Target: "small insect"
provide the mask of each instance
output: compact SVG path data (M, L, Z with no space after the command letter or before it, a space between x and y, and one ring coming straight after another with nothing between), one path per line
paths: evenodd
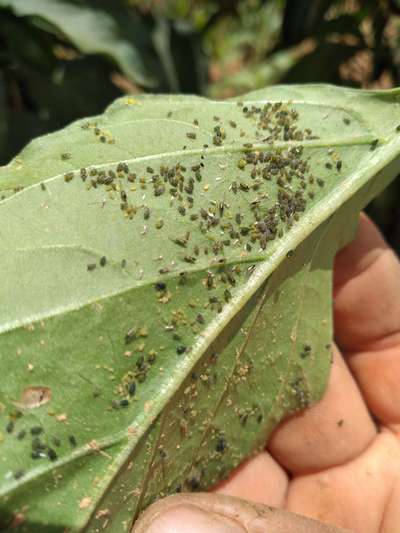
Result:
M31 426L30 432L31 434L36 436L42 434L43 432L43 428L40 426L33 426L32 428Z
M136 333L137 333L135 328L131 328L125 335L125 344L128 344L132 342L136 337Z
M125 399L123 399L119 401L119 406L124 408L129 406L129 400Z
M317 180L316 180L318 185L321 187L323 187L325 183L324 180L320 179L322 178L317 178Z
M187 245L188 239L180 237L176 237L176 238L171 239L172 242L177 245L182 247L186 247Z
M157 220L155 225L156 229L161 229L163 227L164 223L165 222L161 219L159 219Z
M96 264L94 263L89 263L87 266L87 271L92 271L96 269Z
M64 181L68 183L69 182L74 178L74 174L73 172L69 172L64 175Z
M400 132L400 124L396 127L396 131L399 132Z
M193 264L196 262L196 258L192 256L187 255L183 257L183 260L188 263Z
M349 125L351 122L351 120L349 118L345 117L344 116L343 121L345 125Z
M338 171L340 171L342 167L342 161L340 160L338 160L336 164L336 167Z
M157 352L156 352L153 350L151 350L148 355L148 357L147 359L149 364L153 365L155 363L157 356Z
M127 196L126 191L122 190L120 192L121 200L124 202L128 201L127 200Z
M178 347L177 345L176 351L178 355L181 355L186 352L187 348L187 347L183 345L179 345Z
M6 428L6 432L10 434L14 431L15 424L14 423L12 420L10 420L7 425Z
M237 165L240 170L244 170L246 166L246 160L242 158L242 159L239 160Z
M130 396L134 396L136 391L136 384L135 382L131 382L128 387L128 393Z
M370 150L373 151L375 150L378 145L379 141L379 139L374 139L370 145Z
M42 191L46 191L46 185L42 182L41 181L40 186Z
M17 480L23 477L24 475L24 471L22 470L16 470L18 471L14 472L14 478Z
M227 443L225 437L221 436L220 436L217 441L216 447L216 451L220 453L222 453L226 450L227 446Z
M166 283L160 281L155 284L155 290L161 292L166 290L167 288L167 287Z
M179 215L180 213L183 217L186 213L186 210L184 206L180 205L179 204L178 209Z
M146 172L150 174L153 174L154 172L153 168L149 166L147 167L146 168Z
M212 272L211 271L207 271L206 284L207 288L210 290L214 288L214 276Z
M179 279L178 281L179 285L185 285L187 282L187 276L186 272L183 271L179 273Z
M157 197L163 195L165 192L165 187L163 185L159 185L154 188L154 195Z
M24 439L26 435L26 431L25 430L21 430L17 435L17 439L19 440L23 440Z
M191 132L187 132L189 133L186 133L186 137L192 140L195 140L196 138L196 133Z
M105 266L107 261L106 256L103 256L101 257L99 262L101 267L104 267Z
M77 442L75 437L74 435L70 435L68 438L69 442L72 447L76 447L77 446Z
M121 264L121 268L126 268L127 263L126 259L122 259Z
M143 216L144 220L148 220L150 217L151 212L150 209L146 206L145 208L144 206Z
M51 440L53 444L57 447L60 447L61 443L61 441L58 437L54 436L52 436Z
M53 448L48 448L47 450L47 454L48 458L52 461L56 461L58 458L57 454Z
M325 167L328 169L332 169L332 164L330 162L326 162L328 163L325 163Z
M235 121L231 120L229 120L229 124L232 128L236 128L237 127L237 123Z
M61 154L61 160L65 161L71 159L71 157L72 157L70 153L65 153Z

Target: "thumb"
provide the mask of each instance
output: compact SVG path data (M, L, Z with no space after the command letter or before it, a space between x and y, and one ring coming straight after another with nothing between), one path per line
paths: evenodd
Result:
M311 519L282 510L219 494L199 493L195 494L185 494L170 496L155 503L144 512L136 523L131 533L193 533L259 533L263 532L274 533L346 533L346 531Z

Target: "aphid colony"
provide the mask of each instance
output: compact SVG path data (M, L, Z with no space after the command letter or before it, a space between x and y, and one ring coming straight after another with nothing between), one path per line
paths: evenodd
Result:
M162 313L162 322L158 323L157 348L146 326L135 325L126 331L124 335L124 343L130 355L136 354L134 366L125 375L122 381L122 386L117 387L120 398L112 401L113 409L128 407L132 398L137 393L156 363L159 363L160 352L164 352L163 343L169 346L175 346L167 353L174 353L180 358L191 351L191 346L186 342L187 338L191 340L202 331L202 327L216 313L221 313L225 304L229 302L236 287L242 278L246 279L252 274L254 264L246 268L241 265L231 265L221 264L206 272L205 277L200 277L200 283L205 290L195 298L188 299L188 307L166 309L166 313ZM165 281L159 281L154 284L154 297L157 302L168 303L177 294L182 292L188 282L188 273L182 270L178 276ZM184 294L191 294L190 288Z
M209 293L199 307L218 314L230 302L240 268L228 266L229 251L238 249L241 257L267 249L268 242L281 237L297 221L305 210L307 203L326 182L312 173L301 142L318 138L309 129L301 130L298 126L298 112L281 103L269 103L262 106L247 106L239 103L243 117L255 126L254 138L263 143L262 149L249 142L244 143L236 158L236 177L232 178L232 168L222 199L207 199L207 188L203 185L207 171L207 143L199 152L198 160L187 166L178 161L172 165L148 166L142 171L132 170L127 162L121 161L112 169L82 168L79 173L82 181L87 183L88 190L103 187L120 201L120 210L128 220L140 216L146 224L150 224L161 233L165 230L165 221L152 213L158 198L171 198L169 206L164 201L162 211L168 213L168 218L177 216L189 219L189 227L197 226L197 231L190 229L167 237L177 248L175 263L182 264L181 271L174 269L177 286L186 284L187 280L184 264L193 265L204 256L209 267L201 283ZM113 401L113 408L127 407L156 360L158 351L153 348L147 355L140 353L135 363L136 367L126 375L120 393L124 398ZM214 116L215 125L210 133L213 146L222 147L228 136L220 117ZM177 333L177 325L173 320L164 328L174 336L176 356L182 356L190 351L190 346L182 342L182 335ZM169 290L166 282L160 280L155 285L157 301L163 305L173 300L174 290ZM328 151L329 158L325 166L332 174L341 172L342 162L333 151ZM125 343L129 344L141 338L143 332L136 326L125 333ZM201 310L192 322L201 326L207 322ZM153 197L148 203L140 204L143 192L148 190ZM159 268L159 275L171 274L171 267L167 264ZM65 181L70 182L75 174L69 171L65 176ZM274 142L283 143L294 140L293 145L274 146ZM196 141L196 134L188 131L186 138ZM96 269L96 262L87 265L88 272ZM108 263L104 255L99 263L103 268ZM237 123L231 120L227 122L232 129L237 128ZM188 336L193 339L197 335L194 331Z
M30 457L34 460L47 459L53 462L58 459L57 449L63 446L62 440L53 434L47 435L43 427L39 425L32 426L28 429L25 427L18 429L23 423L20 419L22 413L17 412L10 416L10 419L6 426L6 431L10 436L14 436L19 441L23 441L29 438L31 439L31 448ZM77 441L75 435L68 435L68 446L74 449L77 445ZM23 477L25 472L21 469L14 472L14 478L17 480Z
M205 179L210 180L207 153L208 145L203 145L190 164L175 163L148 166L140 171L124 160L107 169L92 167L67 172L63 178L68 184L78 176L88 190L103 188L119 205L122 215L128 220L137 220L156 231L150 235L156 244L168 240L170 253L174 255L174 269L168 261L158 269L160 279L154 283L153 299L163 312L153 318L158 322L159 335L150 336L146 325L133 325L122 334L121 344L129 354L135 354L135 358L119 385L113 389L112 408L127 409L140 395L140 388L151 372L157 372L161 349L159 339L168 337L167 345L174 348L166 356L184 357L191 352L193 341L206 325L228 305L240 283L248 279L269 242L281 237L299 220L307 205L326 183L312 172L302 142L316 138L309 129L301 130L298 126L298 112L280 103L269 103L262 106L247 106L239 103L243 119L254 125L254 143L247 142L232 150L228 177L223 177L223 193L213 198ZM61 441L54 435L48 437L41 426L30 428L32 459L57 460ZM228 120L229 134L220 117L215 116L210 135L213 153L224 150L224 145L239 126L237 122ZM336 154L328 153L329 158L325 165L331 176L339 175L344 165ZM102 255L97 262L91 262L84 267L90 273L108 268L112 259ZM111 135L98 128L84 125L83 129L92 130L101 142L115 143ZM175 294L196 291L196 301L188 297L178 309L174 304ZM171 235L167 229L169 220L177 218L182 221L182 230ZM222 433L215 443L216 453L223 453L230 447ZM301 382L291 386L302 403L306 403ZM165 220L153 212L161 200ZM16 436L18 441L28 437L27 429L21 429ZM200 265L194 289L193 265ZM185 137L196 144L196 133L188 132ZM300 358L307 358L311 349L305 345ZM241 413L240 423L244 426L250 413ZM6 430L11 435L14 431L14 421L10 420ZM68 439L70 448L78 444L72 434ZM65 152L60 158L67 162L74 156ZM193 491L200 483L193 477ZM124 270L128 263L124 258L120 265ZM18 470L14 475L18 479L24 473ZM141 233L144 240L150 237L146 231Z
M197 223L199 231L205 239L191 239L191 231L181 235L168 235L169 239L177 245L187 249L187 253L179 256L177 260L194 265L200 255L222 256L230 248L241 248L247 253L267 248L267 243L280 236L298 220L305 209L309 199L313 200L319 188L325 186L325 181L311 172L309 163L304 156L304 148L298 142L316 138L309 129L301 130L297 127L298 113L279 103L269 103L262 107L241 105L243 116L256 125L255 138L262 138L263 148L256 147L251 143L244 143L237 159L237 176L226 180L226 192L223 200L211 199L205 202L204 195L208 190L204 184L204 173L207 169L207 144L196 162L187 167L180 162L170 165L161 164L157 169L147 165L144 172L132 171L127 162L120 162L112 169L82 168L80 172L81 181L88 182L88 189L102 187L115 198L119 198L121 211L129 220L141 215L146 224L160 231L166 226L163 218L153 216L156 198L166 197L171 199L169 217L173 217L175 208L178 215ZM211 135L214 146L223 146L227 136L224 128L219 124L212 129ZM343 164L341 160L330 157L324 166L333 173L341 173ZM147 203L142 203L142 193L149 190L154 198ZM275 142L296 141L295 146L273 147ZM64 175L65 182L70 182L74 177L73 171ZM193 134L187 133L188 138L194 139ZM92 263L87 270L95 270ZM163 210L167 207L164 201Z

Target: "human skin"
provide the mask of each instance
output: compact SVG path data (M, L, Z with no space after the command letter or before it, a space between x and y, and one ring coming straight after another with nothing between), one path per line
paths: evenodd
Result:
M334 292L335 336L334 359L328 387L321 401L312 407L283 421L273 432L264 451L241 466L212 493L176 495L157 502L144 513L133 529L133 533L262 533L331 533L348 530L358 533L400 533L400 263L371 221L362 214L355 240L337 254L334 271ZM312 523L298 514L313 518Z

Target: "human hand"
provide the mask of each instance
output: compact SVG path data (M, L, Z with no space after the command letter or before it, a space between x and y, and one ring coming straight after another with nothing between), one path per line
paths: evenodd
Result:
M359 533L400 533L400 263L368 218L362 214L356 239L338 254L335 261L334 282L335 337L334 358L328 388L322 400L314 406L287 419L276 428L264 451L241 466L211 494L182 494L161 500L148 509L134 527L134 533L262 533L332 533L344 530L323 524L330 524ZM319 521L312 521L297 515L305 515Z

